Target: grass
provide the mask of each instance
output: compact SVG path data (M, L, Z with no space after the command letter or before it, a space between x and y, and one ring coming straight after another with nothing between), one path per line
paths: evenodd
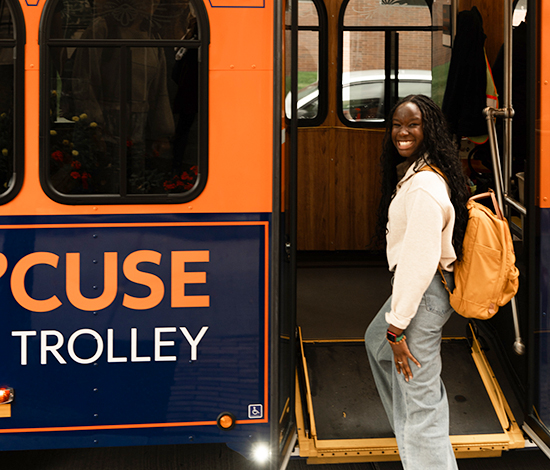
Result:
M313 83L317 81L318 77L317 71L310 72L308 71L298 71L298 91ZM286 90L285 95L289 93L291 86L291 82L290 77L287 76L287 79L285 85Z

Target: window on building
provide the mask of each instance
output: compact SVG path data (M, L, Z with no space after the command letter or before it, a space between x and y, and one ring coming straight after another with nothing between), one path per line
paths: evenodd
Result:
M342 4L339 22L339 27L341 36L339 86L339 117L344 123L353 127L362 127L384 122L387 114L395 102L400 98L412 93L431 95L432 69L432 34L433 28L430 10L424 0L407 1L391 0L347 0Z
M203 3L185 0L113 0L109 2L69 1L60 0L49 4L42 40L46 79L42 85L43 137L41 177L45 192L56 201L67 203L150 203L185 202L197 196L205 185L207 165L207 131L208 23Z
M24 72L23 68L24 32L21 9L18 3L7 0L0 0L0 204L6 203L14 197L22 183L24 163L23 144L23 112Z

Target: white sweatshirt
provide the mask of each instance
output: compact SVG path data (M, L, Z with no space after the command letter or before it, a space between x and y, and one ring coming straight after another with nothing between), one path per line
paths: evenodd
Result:
M415 315L424 294L436 273L439 264L443 270L453 271L453 263L456 259L456 254L452 244L452 239L455 217L454 208L450 200L450 191L444 179L432 171L415 172L415 163L409 168L400 182L395 196L390 204L387 228L387 257L390 270L395 272L392 293L391 311L386 313L386 322L404 330Z

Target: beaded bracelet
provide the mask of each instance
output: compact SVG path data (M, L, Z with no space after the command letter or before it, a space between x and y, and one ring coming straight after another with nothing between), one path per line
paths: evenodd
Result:
M399 344L401 342L405 340L406 340L406 338L405 334L403 334L399 336L395 342L390 340L387 338L386 338L389 343L393 345Z

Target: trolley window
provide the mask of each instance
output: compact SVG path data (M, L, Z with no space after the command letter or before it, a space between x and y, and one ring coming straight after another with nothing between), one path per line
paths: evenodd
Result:
M314 126L319 125L325 120L328 110L327 73L327 55L328 51L327 26L327 16L325 4L320 0L299 0L298 5L298 126ZM291 118L291 107L290 78L286 83L287 90L285 105L287 118ZM290 48L286 52L290 54ZM288 16L291 11L287 11ZM287 34L291 34L288 29Z
M24 71L23 67L24 61L22 56L24 51L24 30L21 10L19 4L10 0L0 0L0 204L4 204L14 198L22 184L24 163L23 140L23 127L24 123L23 114Z
M113 0L109 2L70 0L50 2L42 32L43 66L46 71L42 85L42 118L41 181L45 191L54 200L64 203L160 203L189 201L198 195L206 183L207 165L207 131L208 23L204 4L195 1L181 0Z
M338 112L342 121L353 128L384 124L386 115L397 100L409 94L425 94L431 97L432 67L432 22L430 10L425 0L390 1L380 0L345 0L341 8L339 22L340 37L339 90L339 101Z

